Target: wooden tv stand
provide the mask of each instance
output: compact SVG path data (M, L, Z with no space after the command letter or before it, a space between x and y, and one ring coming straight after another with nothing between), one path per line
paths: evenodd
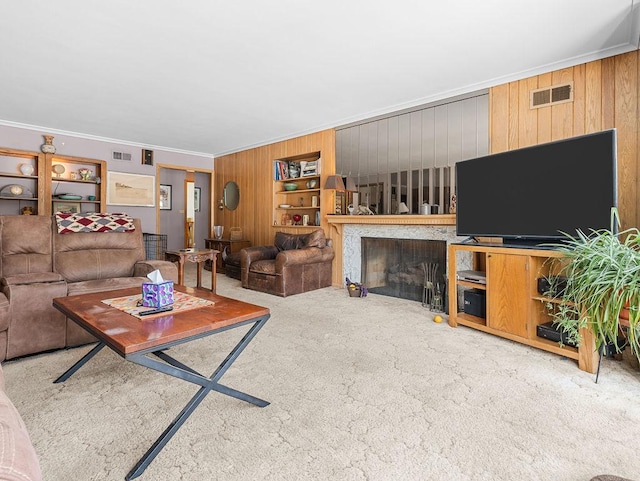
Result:
M580 369L592 373L596 373L598 357L592 332L586 329L581 332L582 342L578 348L564 345L537 336L536 327L551 320L546 308L548 302L557 303L561 300L543 296L537 292L537 279L550 274L550 263L546 262L549 258L561 258L562 254L553 250L532 248L507 247L500 244L478 244L450 244L448 255L449 290L449 325L455 327L462 325L505 338L576 360ZM458 289L473 289L486 290L486 318L477 317L464 312L458 305ZM457 279L458 266L458 254L469 252L472 258L472 269L486 272L486 285Z

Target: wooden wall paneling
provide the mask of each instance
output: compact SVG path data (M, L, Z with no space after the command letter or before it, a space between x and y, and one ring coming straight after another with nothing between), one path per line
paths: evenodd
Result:
M519 121L518 136L519 140L518 147L525 147L538 143L537 136L537 109L530 109L530 91L538 88L537 76L519 81L518 112Z
M636 206L640 201L640 133L637 133L636 140L636 185L634 186L634 190L636 197ZM636 113L637 125L637 129L640 130L640 50L636 52L637 61L636 76L636 89L637 109ZM640 226L640 206L638 206L636 210L636 216L634 226Z
M602 121L603 117L602 110L602 65L601 61L596 61L585 64L585 68L585 133L592 133L602 130Z
M601 131L615 127L615 61L613 57L602 59L602 80L601 84L602 94L602 118Z
M239 211L242 212L247 206L247 202L243 202L243 197L244 190L240 189L240 201L236 210L232 211L228 210L225 206L223 210L223 214L225 230L228 233L231 227L240 227L236 222L236 216ZM243 153L239 152L234 157L233 162L228 163L225 173L226 175L225 183L231 181L237 182L240 188L239 179L237 175L238 165L243 162Z
M239 208L232 212L231 218L232 225L229 227L241 227L243 234L243 238L255 238L256 222L256 217L262 213L256 209L256 205L266 204L266 207L271 207L272 195L265 195L261 190L261 185L257 182L256 175L256 162L257 150L256 148L239 153L234 171L240 191L240 199ZM271 214L271 209L268 209L267 214ZM266 168L265 172L272 172ZM268 215L265 219L271 219ZM266 179L269 180L268 174Z
M224 225L224 211L219 209L219 202L222 198L223 189L226 177L225 174L226 164L232 161L231 160L235 155L233 154L222 156L214 159L214 194L213 192L214 200L214 225Z
M519 113L520 95L519 91L520 87L520 82L511 82L509 85L509 94L508 105L509 109L506 121L508 140L508 146L507 150L512 150L517 148L520 146L519 129L520 118Z
M582 135L586 133L586 115L585 111L586 105L586 98L585 94L586 84L586 65L584 64L573 67L573 92L574 100L572 104L573 106L573 125L572 127L573 135Z
M335 132L334 129L322 131L319 141L319 148L316 150L320 150L322 155L321 176L321 185L324 185L328 176L336 173L336 158L335 149L336 145ZM335 241L338 237L335 232L331 232L326 216L328 212L333 212L333 199L324 192L321 192L320 201L321 199L321 226L327 237ZM333 285L342 286L341 274L342 272L342 264L338 270L336 262L334 259L333 269L337 278L338 282ZM335 256L341 260L341 253ZM341 247L339 251L335 250L338 253L342 252Z
M617 130L618 160L618 204L624 229L637 223L638 213L637 198L637 172L638 154L637 150L638 124L637 112L638 108L637 88L638 82L638 57L636 52L615 56L615 126Z
M538 143L550 142L552 139L551 128L552 124L551 111L551 106L547 106L545 107L541 107L537 109L537 133ZM552 85L552 74L550 73L539 75L538 80L538 88L549 87Z
M491 89L489 95L489 134L490 150L496 153L508 150L509 144L509 94L509 84L504 84Z
M274 221L274 217L273 170L273 161L278 158L271 155L271 149L267 146L251 149L251 154L246 160L245 167L250 174L250 186L252 198L251 212L247 214L247 222L250 226L244 238L251 239L253 246L273 244L274 238L274 233L271 227Z
M568 138L573 135L573 102L568 102L552 105L551 110L551 130L552 140L556 140ZM573 81L573 68L570 68L552 72L552 85L558 85Z

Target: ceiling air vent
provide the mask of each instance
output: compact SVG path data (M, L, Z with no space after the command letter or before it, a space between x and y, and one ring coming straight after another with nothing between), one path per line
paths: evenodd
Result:
M131 161L132 157L131 153L122 152L112 151L112 158L113 160L124 161Z
M530 91L530 107L531 109L573 101L573 86L572 82L567 83Z

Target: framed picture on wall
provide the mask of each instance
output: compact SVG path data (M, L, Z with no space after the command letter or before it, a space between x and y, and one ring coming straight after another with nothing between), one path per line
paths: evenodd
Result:
M143 175L120 172L109 171L107 178L107 204L120 205L150 207L155 207L155 177L150 175Z
M165 184L160 184L159 191L159 206L160 210L172 210L172 186Z
M142 150L142 164L145 165L153 166L153 150L143 149Z
M195 212L200 212L201 208L201 188L199 187L195 187L194 190L194 208Z
M74 213L80 213L81 209L81 204L78 202L54 201L53 204L53 212Z

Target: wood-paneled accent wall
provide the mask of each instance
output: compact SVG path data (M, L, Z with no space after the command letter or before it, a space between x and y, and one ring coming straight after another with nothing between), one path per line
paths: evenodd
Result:
M244 237L254 246L273 244L276 230L298 232L281 226L273 226L274 187L273 174L273 161L279 159L317 151L321 151L321 186L324 186L327 176L335 173L335 131L331 129L215 158L214 162L215 178L215 188L214 213L215 225L224 225L226 238L231 227L241 227ZM235 181L240 187L240 201L237 209L233 211L227 209L219 210L218 205L224 186L227 181ZM333 197L331 192L321 191L321 224L328 238L336 234L330 231L326 218L327 212L333 212L331 206Z
M617 128L618 154L618 204L623 227L640 226L640 213L638 191L640 180L639 172L640 164L639 108L640 88L640 50L552 72L490 88L490 152L495 153L612 128ZM535 109L529 109L529 92L533 89L564 83L572 80L574 87L574 101Z

